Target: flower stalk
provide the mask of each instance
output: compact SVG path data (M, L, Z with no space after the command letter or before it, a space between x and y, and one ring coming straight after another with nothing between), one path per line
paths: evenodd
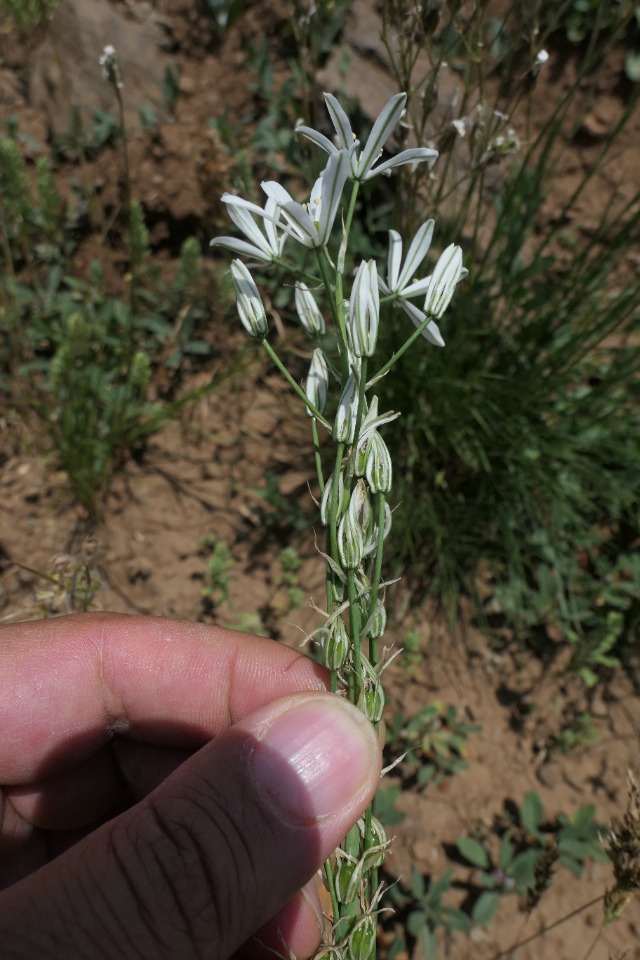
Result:
M384 542L391 528L392 462L380 429L398 417L393 411L378 413L378 397L370 394L372 386L393 367L421 334L431 343L444 346L438 325L464 273L461 249L451 244L437 261L432 274L419 280L414 276L428 255L435 223L428 219L413 238L403 264L401 236L391 230L385 278L374 258L354 265L349 259L349 241L361 182L406 163L433 162L437 152L422 147L382 160L384 146L403 113L407 95L398 94L385 105L362 149L337 98L325 93L325 102L336 133L336 142L303 125L296 131L328 154L327 165L311 189L307 204L296 201L281 184L269 180L261 185L267 198L264 206L225 193L222 199L243 238L219 237L211 242L264 265L287 264L285 244L297 243L315 251L321 280L308 287L309 277L288 265L295 315L313 344L306 381L302 387L287 369L269 341L269 324L264 304L248 267L238 258L230 265L239 317L248 334L258 340L301 401L311 422L313 460L320 496L320 523L325 527L326 621L311 636L320 637L318 654L330 674L330 690L344 694L378 727L384 706L384 691L381 676L387 662L387 647L380 648L387 624L382 575ZM337 960L372 960L375 956L375 932L379 898L378 873L388 843L382 826L369 809L325 866L324 879L332 902L331 936L320 952ZM399 306L416 328L368 381L368 369L377 353L379 325L403 315L389 307ZM422 309L412 301L424 297Z

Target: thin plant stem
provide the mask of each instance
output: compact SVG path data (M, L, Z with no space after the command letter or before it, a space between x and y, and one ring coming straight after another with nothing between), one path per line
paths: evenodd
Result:
M305 404L307 408L313 415L318 420L328 429L331 429L330 424L317 408L307 397L305 393L292 377L266 338L260 341L272 361L285 378L287 382Z

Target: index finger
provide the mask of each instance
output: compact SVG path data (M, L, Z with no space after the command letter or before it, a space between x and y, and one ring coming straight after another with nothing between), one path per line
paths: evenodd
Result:
M212 738L216 733L272 700L301 690L320 690L326 687L326 671L302 654L271 640L210 626L171 619L96 613L0 626L0 784L25 783L61 770L61 753L66 767L73 766L117 735L149 743L194 748Z

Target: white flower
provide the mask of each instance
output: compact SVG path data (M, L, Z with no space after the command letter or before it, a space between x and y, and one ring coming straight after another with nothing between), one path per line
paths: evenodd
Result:
M379 294L378 281L375 260L362 261L356 273L349 303L350 336L353 353L358 357L371 356L374 352L377 339L379 323Z
M313 351L312 358L306 383L306 395L310 402L318 409L320 413L324 412L328 392L329 372L326 359L322 350L318 348ZM308 415L313 417L315 415L306 407Z
M409 316L416 326L420 326L427 317L413 304L408 302L406 298L427 294L432 277L415 280L415 274L427 255L433 235L434 219L428 219L421 225L411 243L403 265L402 261L403 245L401 235L393 230L389 230L389 246L386 281L381 277L377 278L382 294L395 296L399 305ZM431 321L421 333L433 345L444 346L444 341L435 322Z
M251 336L261 339L265 337L268 331L267 319L261 297L250 273L242 261L235 259L231 261L230 270L235 288L238 314L246 330Z
M116 49L113 45L106 45L103 50L98 62L102 69L104 80L121 90L124 86L122 78L120 65Z
M350 154L346 151L336 151L330 158L324 170L314 185L308 206L294 201L290 194L278 183L274 181L263 182L262 187L267 196L276 202L285 219L280 227L305 246L312 248L322 247L328 242L349 170ZM260 208L256 207L253 212L268 216Z
M368 180L381 173L388 173L392 168L408 163L415 163L423 161L435 161L438 155L437 151L429 148L411 148L382 163L375 165L382 154L384 145L397 124L404 110L407 98L405 93L400 93L391 98L383 108L375 122L363 150L359 153L351 147L359 144L352 130L349 118L337 99L329 93L325 93L324 98L341 148L351 152L350 173L352 179L358 181ZM296 128L296 132L305 136L331 156L340 151L327 137L312 128L302 125Z
M424 260L430 247L435 223L434 219L429 219L421 225L411 243L404 264L402 264L403 243L400 234L393 230L389 230L389 248L387 264L387 282L379 278L380 288L385 295L395 294L399 298L417 296L425 294L428 286L429 278L416 281L414 279L418 269Z
M425 300L424 311L428 315L440 318L450 303L457 283L466 272L462 265L462 252L459 246L451 244L443 252L439 258L433 273L430 278Z
M246 255L265 263L280 260L287 234L278 229L278 207L275 201L268 199L262 214L264 226L264 235L247 206L247 201L229 194L224 194L221 199L226 204L230 218L249 241L226 236L217 237L210 241L210 246L219 245L225 247L236 253Z
M304 328L310 336L322 336L325 332L325 324L324 319L311 292L304 282L298 281L295 285L295 305L298 316Z

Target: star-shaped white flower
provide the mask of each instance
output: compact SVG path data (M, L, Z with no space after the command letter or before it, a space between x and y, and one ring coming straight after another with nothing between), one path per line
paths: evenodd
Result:
M313 248L322 247L328 242L348 175L351 150L336 150L330 157L324 170L314 184L308 204L304 205L295 201L287 191L276 181L266 181L260 185L269 198L276 202L283 215L282 229L304 245Z
M430 218L421 225L411 243L404 264L402 260L403 246L401 235L393 230L389 230L389 245L386 282L382 277L378 277L379 288L385 296L393 296L398 304L408 315L416 326L420 326L426 318L425 313L409 302L407 298L425 295L429 288L431 277L415 279L416 273L427 255L431 243L435 222ZM444 346L444 341L435 322L431 321L421 333L433 345Z
M390 99L384 107L375 122L365 145L361 152L354 150L351 155L350 175L353 180L360 181L368 180L381 173L388 174L392 168L405 164L436 160L438 151L428 148L410 148L381 163L377 163L382 154L384 145L395 128L404 110L407 97L405 93L399 93ZM351 150L354 144L360 145L352 130L349 118L337 99L329 93L325 93L324 97L341 149ZM310 127L301 125L296 128L296 132L304 136L332 156L340 150L327 137Z
M278 226L279 211L275 200L267 199L264 210L258 207L264 226L264 234L254 219L255 210L251 211L251 204L241 198L225 193L221 199L226 204L230 218L248 240L225 236L217 237L210 241L211 246L217 245L225 247L235 253L248 256L265 263L271 263L280 259L287 236Z
M426 293L428 286L429 278L415 280L415 277L429 250L433 234L435 222L432 218L421 225L411 243L404 264L402 263L403 243L400 234L394 230L389 230L389 247L387 263L387 281L379 277L379 285L384 295L395 294L398 298L418 296Z

